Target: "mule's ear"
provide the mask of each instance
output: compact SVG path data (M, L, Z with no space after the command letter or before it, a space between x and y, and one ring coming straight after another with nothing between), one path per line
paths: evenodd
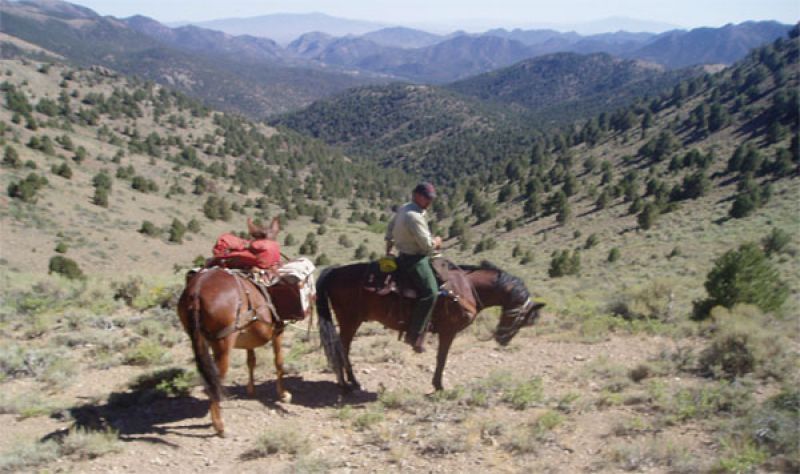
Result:
M251 217L248 217L247 220L248 233L252 236L263 233L263 232L259 227L254 224Z
M278 217L274 217L272 221L269 228L269 237L274 240L277 236L280 231L281 227L280 226L280 221Z
M248 226L248 230L251 237L255 239L264 239L269 237L267 229L254 223L250 217L248 217L247 222Z

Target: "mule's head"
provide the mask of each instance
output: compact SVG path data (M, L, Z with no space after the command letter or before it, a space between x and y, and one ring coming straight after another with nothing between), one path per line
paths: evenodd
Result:
M497 326L494 337L497 343L503 346L507 345L522 327L533 325L540 316L545 303L533 300L529 296L521 305L514 307L504 308Z
M546 304L540 300L533 299L522 280L498 269L499 273L495 285L500 288L505 297L501 305L503 309L494 336L496 342L503 346L507 345L522 327L532 325L540 316L540 311Z
M276 240L280 229L280 222L278 217L274 218L268 227L260 226L256 225L249 216L247 222L249 235L255 239L261 239Z

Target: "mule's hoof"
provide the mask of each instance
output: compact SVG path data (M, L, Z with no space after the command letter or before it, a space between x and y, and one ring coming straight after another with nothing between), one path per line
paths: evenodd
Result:
M225 438L226 437L226 433L225 433L224 429L222 430L218 430L216 431L216 435L221 438Z
M280 396L280 401L284 403L291 403L292 399L292 396L290 392L286 391Z

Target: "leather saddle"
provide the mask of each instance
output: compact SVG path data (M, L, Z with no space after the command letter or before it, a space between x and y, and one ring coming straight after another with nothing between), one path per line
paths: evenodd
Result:
M444 304L447 309L454 308L471 321L477 313L476 297L473 288L466 276L466 272L460 269L454 264L442 257L431 258L431 264L439 286L439 299L447 301ZM403 272L398 271L388 272L382 272L377 262L373 262L369 267L363 286L365 290L380 296L389 296L393 295L412 300L417 299L418 293L408 276Z

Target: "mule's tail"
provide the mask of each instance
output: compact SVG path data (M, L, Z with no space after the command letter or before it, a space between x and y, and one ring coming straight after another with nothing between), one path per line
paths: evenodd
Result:
M321 342L328 362L331 369L337 377L338 384L342 387L346 387L345 376L345 371L349 364L336 328L333 322L329 303L328 292L330 277L335 267L329 267L322 272L316 284L317 300L316 299L319 330Z
M203 379L207 389L208 395L212 402L219 402L224 396L223 388L216 365L213 360L210 354L207 342L201 331L200 318L200 308L199 295L196 293L190 296L187 312L188 332L190 337L197 368Z

